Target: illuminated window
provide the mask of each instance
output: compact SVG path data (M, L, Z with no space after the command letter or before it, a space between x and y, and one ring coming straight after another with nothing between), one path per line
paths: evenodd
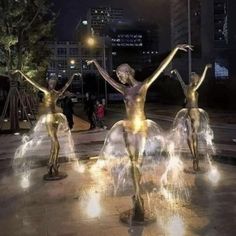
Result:
M217 79L221 79L225 80L223 79L228 79L229 77L229 73L228 68L227 68L223 65L221 65L217 62L215 62L215 78Z

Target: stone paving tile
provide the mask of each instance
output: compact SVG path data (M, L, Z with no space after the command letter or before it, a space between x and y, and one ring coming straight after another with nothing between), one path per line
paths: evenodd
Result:
M6 175L0 182L0 227L1 231L0 235L9 236L21 235L42 236L61 236L76 235L85 236L89 235L114 236L127 235L135 236L184 235L180 232L184 231L186 236L203 235L221 236L224 235L231 236L236 235L236 206L235 202L236 190L236 167L222 164L217 165L222 176L221 180L217 186L210 185L204 175L190 175L184 174L185 178L191 179L191 199L189 203L176 205L173 209L166 205L166 201L158 195L156 204L157 214L157 222L145 227L130 227L123 224L119 221L119 213L131 208L131 194L124 193L117 196L113 196L103 191L96 179L92 175L89 168L92 164L88 165L84 173L77 172L74 168L74 163L61 164L61 171L67 172L68 176L66 179L54 182L46 182L41 179L47 168L37 168L31 171L30 184L28 188L23 188L20 175ZM90 201L91 196L100 196L100 204L94 205ZM94 217L92 213L96 212L98 205L101 209L101 213ZM147 199L145 196L145 206L148 208Z

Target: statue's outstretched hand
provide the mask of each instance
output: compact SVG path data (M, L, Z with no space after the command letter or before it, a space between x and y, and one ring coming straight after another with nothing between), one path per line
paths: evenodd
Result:
M18 70L9 71L13 74L15 74L21 72Z
M171 74L174 75L178 72L176 71L178 70L174 69L172 71L171 69Z
M95 62L95 60L93 59L91 60L86 60L87 65L89 65Z
M212 68L212 64L207 64L206 67L208 68Z
M184 44L181 44L177 45L177 48L180 50L187 52L189 50L193 51L193 46L192 45Z

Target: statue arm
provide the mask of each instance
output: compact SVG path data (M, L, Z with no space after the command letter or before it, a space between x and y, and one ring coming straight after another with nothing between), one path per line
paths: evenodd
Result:
M124 86L120 83L117 82L109 76L109 75L99 64L96 60L88 60L87 62L88 66L89 64L94 63L99 72L104 79L113 87L118 91L123 94L124 94L124 92L125 86Z
M206 76L207 70L212 67L211 64L207 64L205 67L203 72L200 78L198 83L195 87L194 89L197 90L200 86L204 80Z
M23 72L19 70L15 70L13 74L18 73L25 78L27 82L28 82L36 88L44 93L47 93L48 92L47 89L40 85L36 82L34 81L23 73Z
M65 92L72 82L75 76L80 75L81 77L81 74L79 73L74 73L65 85L59 92L59 96L60 96Z
M182 78L178 71L178 70L175 69L170 72L173 74L175 74L180 83L182 88L185 94L186 88L187 87Z
M171 62L175 55L178 51L178 50L187 51L187 49L193 50L191 46L186 44L181 44L183 45L177 45L172 51L164 60L160 65L154 72L151 76L146 79L145 82L146 83L148 87L153 83L164 70L169 64Z

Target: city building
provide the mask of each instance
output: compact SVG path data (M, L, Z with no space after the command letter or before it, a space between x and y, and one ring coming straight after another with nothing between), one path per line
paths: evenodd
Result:
M50 60L50 64L48 70L48 76L55 75L58 77L59 83L63 83L75 73L81 71L81 50L79 45L77 42L65 41L58 41L54 42L48 42L48 46L51 51L52 54ZM74 79L71 86L74 91L80 87L80 79L79 77Z
M234 11L236 8L236 1L232 0L210 0L206 1L200 0L190 0L190 20L192 45L194 45L194 51L192 54L192 71L201 72L206 63L211 63L213 67L208 77L208 83L219 97L214 99L220 103L224 103L232 101L235 93L231 90L236 87L236 62L233 55L235 55L236 49L236 30L234 25L236 21L236 16ZM180 43L184 43L188 42L188 0L171 0L171 35L172 47ZM188 56L183 54L173 61L173 67L177 68L184 77L187 82L188 80ZM222 92L227 94L227 96L220 95Z
M111 50L109 44L109 38L105 37L93 37L94 45L90 45L85 42L81 43L73 41L62 41L48 42L48 46L52 53L48 70L48 76L56 75L58 78L60 84L64 84L74 73L78 72L82 74L82 76L79 76L74 79L71 85L71 91L78 93L84 93L84 88L92 81L85 81L84 78L89 77L93 77L100 78L99 74L97 70L93 65L87 66L86 60L96 59L104 68L105 66L108 71L111 71ZM100 81L96 81L99 92L104 93L104 86L100 90Z
M87 18L88 24L89 29L91 29L93 34L96 35L100 36L104 36L105 31L105 27L109 24L115 23L123 20L124 10L120 8L104 7L93 7L91 8L90 8L87 14Z
M188 43L188 0L180 1L182 0L171 0L171 40L172 48L179 44ZM198 71L201 67L201 57L203 56L202 47L202 35L201 28L202 30L201 23L201 0L191 0L190 14L191 22L190 21L191 33L191 44L194 45L194 51L192 54L192 71ZM174 59L173 63L173 67L176 67L184 77L187 82L188 80L188 58L187 54L181 53L183 54L178 54L178 56Z
M88 26L88 22L87 19L80 19L80 20L75 29L75 40L78 42L84 42L90 35L91 37L91 31Z
M118 66L123 63L127 63L131 65L135 70L142 70L145 65L151 64L157 55L159 51L159 37L158 26L153 23L149 23L141 21L138 22L125 21L114 24L111 24L107 32L111 39L112 51L112 56L113 70Z

